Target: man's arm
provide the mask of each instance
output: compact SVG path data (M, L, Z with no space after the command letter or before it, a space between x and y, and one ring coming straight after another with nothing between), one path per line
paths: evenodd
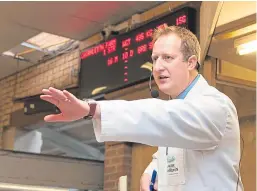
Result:
M193 149L208 149L213 148L218 145L224 134L228 115L229 115L227 102L222 97L206 96L201 96L193 101L181 100L173 100L167 101L156 99L147 99L132 101L112 100L114 101L100 101L97 110L94 123L96 138L99 142L106 141L123 141L136 142L156 146L166 146Z
M182 100L173 100L167 101L156 99L147 99L132 101L122 101L118 100L108 101L101 101L98 103L95 120L93 120L96 138L99 142L106 141L136 142L156 146L165 146L200 150L213 148L217 146L222 138L226 129L227 121L229 115L235 115L236 111L232 104L228 104L223 97L216 95L209 95L207 96L199 96L192 101ZM43 90L44 95L39 96L44 100L56 105L62 113L49 115L44 118L46 122L71 121L80 119L89 114L89 107L88 103L78 99L73 95L65 90L63 91L53 88Z

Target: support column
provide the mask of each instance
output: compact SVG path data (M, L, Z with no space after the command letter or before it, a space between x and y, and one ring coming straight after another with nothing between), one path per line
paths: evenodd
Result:
M16 127L8 127L4 128L4 129L2 133L2 148L6 150L14 150L15 136L16 131Z
M132 148L132 144L130 143L106 143L105 146L105 152L104 173L104 191L117 191L118 189L118 182L120 177L123 176L127 176L127 180L128 190L130 190L131 170L131 164Z

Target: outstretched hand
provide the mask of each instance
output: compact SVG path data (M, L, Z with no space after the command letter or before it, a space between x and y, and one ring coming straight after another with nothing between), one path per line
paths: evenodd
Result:
M48 122L63 122L74 121L80 119L85 116L88 115L90 109L87 103L77 98L72 94L69 92L65 90L62 91L51 87L48 89L44 89L41 91L45 94L40 96L41 99L51 103L58 107L61 112L60 114L53 114L45 116L44 120Z

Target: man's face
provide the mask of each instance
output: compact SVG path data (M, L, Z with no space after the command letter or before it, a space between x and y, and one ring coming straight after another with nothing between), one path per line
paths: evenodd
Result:
M178 96L179 92L180 94L188 84L189 80L189 76L188 63L184 61L183 55L180 49L181 45L181 39L177 35L173 34L167 34L169 35L164 35L158 38L158 40L154 43L152 55L153 65L153 75L156 83L161 91L166 94L172 96Z

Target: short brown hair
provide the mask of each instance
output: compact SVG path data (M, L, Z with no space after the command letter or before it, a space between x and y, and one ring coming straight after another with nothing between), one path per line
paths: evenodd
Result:
M200 56L200 51L201 51L199 42L196 36L189 30L185 28L176 26L172 26L162 25L163 26L158 28L154 31L153 36L153 44L155 43L160 36L171 34L176 34L181 40L181 51L183 55L185 61L187 61L188 60L190 56L195 55L197 58L199 64Z

